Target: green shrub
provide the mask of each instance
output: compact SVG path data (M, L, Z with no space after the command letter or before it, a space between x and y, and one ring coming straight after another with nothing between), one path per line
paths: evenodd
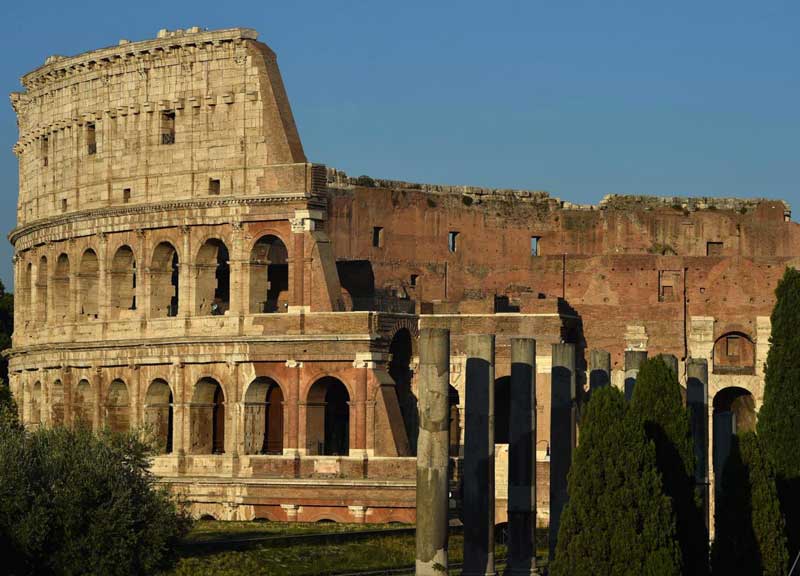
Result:
M580 440L568 477L569 500L562 515L555 556L550 573L554 576L576 576L606 574L642 574L664 576L681 574L680 550L677 544L675 522L669 499L662 492L661 479L657 469L655 447L646 437L638 422L628 416L626 403L621 391L607 385L593 392L582 420Z
M86 574L109 575L150 574L169 567L175 562L174 547L190 526L189 518L156 483L148 468L149 448L133 433L123 435L107 433L96 436L86 429L72 430L64 428L44 429L29 432L9 421L0 419L0 556L3 560L3 568L12 574Z
M787 573L789 558L787 544L773 472L760 442L756 435L751 432L732 438L731 451L723 470L715 514L716 533L712 549L712 564L714 574L725 574L781 576Z

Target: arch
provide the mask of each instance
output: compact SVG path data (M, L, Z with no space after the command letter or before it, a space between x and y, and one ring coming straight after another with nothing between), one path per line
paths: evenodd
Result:
M116 319L125 316L128 311L136 310L136 296L135 292L137 281L137 270L134 252L128 245L122 245L116 251L111 263L110 286L110 317Z
M144 414L145 424L151 429L157 452L161 454L172 454L174 417L173 396L171 389L166 381L162 379L155 379L150 383L145 396Z
M53 289L52 299L53 301L53 314L57 321L63 322L70 317L70 264L68 255L63 253L58 256L52 279Z
M448 399L450 410L450 445L449 452L451 457L458 457L460 452L461 432L460 397L458 390L453 385L448 385Z
M39 427L42 423L42 383L38 381L33 384L31 391L29 424L34 427Z
M756 419L755 404L753 396L748 390L738 387L728 387L721 389L713 398L713 432L712 461L715 475L721 474L731 448L732 437L742 432L755 430ZM718 481L716 485L718 489L721 485Z
M509 444L510 410L510 376L503 376L495 380L494 395L494 407L495 411L494 426L494 438L495 444Z
M720 374L755 374L755 344L747 334L737 331L731 331L720 336L715 342L713 350L713 373Z
M159 243L154 249L149 271L150 289L150 313L152 317L172 317L177 316L179 307L179 259L177 249L170 243L166 241Z
M221 315L226 313L230 304L230 281L229 254L226 245L219 239L212 238L205 241L198 252L195 260L196 280L195 289L196 311L197 315Z
M46 256L41 256L37 267L35 289L35 312L34 316L38 324L42 324L48 322L48 264Z
M109 429L114 432L124 432L130 429L130 405L128 389L125 383L120 379L114 379L110 384L105 404L106 414L106 423Z
M388 368L389 374L394 381L401 413L408 438L411 455L416 455L418 432L418 416L417 399L412 390L411 373L410 367L412 352L412 337L410 331L406 328L401 328L394 334L389 347L389 352L391 357Z
M198 381L195 386L190 407L190 452L197 454L223 454L225 450L225 398L222 386L214 379L207 376Z
M80 317L84 319L91 318L97 318L99 311L98 291L99 285L99 262L96 254L94 250L90 248L85 250L81 258L78 277L79 281L78 289L79 295L79 303L78 307Z
M307 453L314 455L342 455L347 456L349 452L349 402L350 398L346 386L335 377L326 376L317 380L309 390L307 401L306 431L307 441Z
M88 380L82 378L79 382L75 390L73 406L73 423L75 427L81 427L92 428L94 404L94 393Z
M250 296L249 309L251 313L261 313L284 312L288 309L288 251L283 241L275 235L267 234L258 239L253 246L250 254L249 267Z
M248 386L245 396L244 416L245 420L245 428L244 437L246 454L283 454L283 431L284 427L283 410L284 396L281 388L277 382L267 377L258 377Z
M62 382L60 379L57 379L51 384L50 397L51 426L63 426L64 422L64 387Z

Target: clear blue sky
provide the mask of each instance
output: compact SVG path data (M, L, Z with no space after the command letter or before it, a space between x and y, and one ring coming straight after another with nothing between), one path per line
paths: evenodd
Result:
M116 43L121 38L137 40L153 37L159 28L248 26L259 30L261 39L276 51L308 159L356 174L438 183L541 189L569 201L593 204L609 193L716 196L763 196L787 199L800 212L798 172L800 168L800 3L787 1L541 1L453 2L312 1L80 1L2 2L0 82L4 94L20 89L19 76L40 65L49 54L71 55ZM11 148L17 136L14 114L9 103L0 106L0 227L5 234L14 226L18 169ZM0 280L11 286L11 245L0 241Z

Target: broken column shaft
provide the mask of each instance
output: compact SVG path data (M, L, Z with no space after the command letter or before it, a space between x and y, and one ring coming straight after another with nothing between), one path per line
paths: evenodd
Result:
M625 350L625 356L624 391L626 400L631 401L636 381L638 377L638 373L641 367L647 359L647 351L633 350Z
M536 565L535 527L536 523L536 370L536 340L528 338L511 338L511 363L510 396L513 400L510 407L509 422L508 497L508 574L512 576L529 576L535 573Z
M575 344L552 344L551 405L551 418L550 437L551 449L550 472L550 515L549 542L550 558L554 558L561 513L568 499L567 488L567 476L571 463L576 440L576 417L575 410L576 388L576 353Z
M703 511L706 528L709 528L709 489L708 460L708 363L707 359L691 358L686 362L687 392L687 404L689 412L691 431L693 440L695 457L695 486L703 504Z
M589 377L590 387L590 391L600 387L610 385L611 381L611 358L610 353L604 350L599 350L595 349L590 351L590 373Z
M462 573L466 576L486 576L495 574L494 543L495 489L494 410L494 381L495 335L465 335L466 365L466 415L463 486L464 560Z
M439 576L448 572L448 528L449 482L449 330L437 328L424 328L420 330L419 353L420 357L419 372L419 430L417 450L416 497L416 575Z

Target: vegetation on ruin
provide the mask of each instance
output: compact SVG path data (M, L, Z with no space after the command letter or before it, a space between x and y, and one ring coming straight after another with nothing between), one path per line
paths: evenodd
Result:
M28 431L19 426L15 418L0 418L0 554L6 574L97 574L110 575L151 574L174 565L176 546L191 524L189 518L157 484L148 469L149 448L134 434L93 434L85 429L72 430L61 427Z
M800 271L788 267L776 289L776 303L771 316L771 336L765 371L764 400L758 415L757 432L768 459L773 467L777 478L778 492L786 524L790 553L794 556L800 549L800 452L797 448L800 443L800 329Z
M582 419L580 442L571 466L568 479L569 500L562 515L555 556L550 572L552 576L577 576L601 574L644 574L677 575L681 573L681 552L677 542L675 519L669 499L662 491L661 477L656 466L656 447L646 436L637 418L630 417L622 392L606 385L593 393Z
M13 294L6 292L4 285L0 281L0 351L7 349L11 346L11 337L13 330L13 317L14 307ZM0 355L0 378L4 382L8 382L8 360L4 357Z
M662 478L663 491L671 500L676 520L677 533L681 548L683 564L691 574L699 575L707 572L708 537L699 501L694 490L694 478L695 458L688 411L683 404L677 376L660 356L648 360L643 364L638 374L629 410L630 415L655 445L657 466Z
M712 548L712 565L714 574L729 574L781 576L787 573L789 558L783 520L772 467L765 456L765 451L759 438L753 432L732 437L731 451L724 467L715 513L715 538Z

